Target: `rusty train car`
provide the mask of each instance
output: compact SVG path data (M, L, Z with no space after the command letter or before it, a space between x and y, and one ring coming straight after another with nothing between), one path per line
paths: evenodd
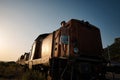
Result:
M69 36L67 48L67 52L64 54L62 47L60 43L60 29L57 30L51 33L48 33L40 35L36 38L33 44L29 55L29 59L24 61L24 64L22 65L26 65L30 68L28 69L34 69L34 68L38 70L44 69L48 72L49 72L49 76L50 76L52 80L104 80L105 77L104 76L105 73L104 68L106 64L105 65L105 60L103 56L103 50L101 38L100 31L97 27L93 25L88 22L80 21L82 20L71 19L71 20L67 22L65 26L67 26L69 29ZM46 65L47 67L45 67ZM48 68L46 69L44 68Z
M19 64L25 65L25 62L29 60L29 56L30 52L25 52L24 55L21 55L16 62Z

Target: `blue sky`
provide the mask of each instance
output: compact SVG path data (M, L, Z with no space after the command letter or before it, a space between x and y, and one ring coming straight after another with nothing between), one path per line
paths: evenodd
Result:
M39 34L51 32L59 28L60 26L60 22L64 20L67 21L68 21L73 18L76 19L83 20L87 21L96 26L101 30L101 34L103 46L104 47L113 43L114 42L114 38L120 37L120 26L119 28L120 22L120 0L0 0L0 60L8 61L11 60L17 60L18 57L25 52L29 52L31 48L32 44L34 40Z

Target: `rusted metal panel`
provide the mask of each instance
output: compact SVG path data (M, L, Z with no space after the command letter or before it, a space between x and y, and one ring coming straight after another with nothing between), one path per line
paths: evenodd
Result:
M78 49L79 47L80 54L92 56L90 55L100 55L102 52L101 53L102 49L102 44L101 40L100 31L99 29L92 25L87 22L83 22L78 20L72 20L67 23L70 25L71 28L70 31L70 44L71 42L70 47L71 45L70 49L71 47L70 51L71 50L74 48L74 43L76 42L78 45ZM73 52L72 52L70 53L75 53Z
M55 32L54 41L53 46L54 46L53 50L54 48L54 53L53 57L58 57L61 53L60 49L59 51L60 45L60 31L58 30L56 31Z

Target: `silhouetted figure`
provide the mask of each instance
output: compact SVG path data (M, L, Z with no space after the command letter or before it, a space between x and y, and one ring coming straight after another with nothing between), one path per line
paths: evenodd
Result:
M61 36L60 37L61 47L64 53L64 57L67 53L67 48L69 35L69 27L66 26L66 22L64 21L61 22L60 34Z

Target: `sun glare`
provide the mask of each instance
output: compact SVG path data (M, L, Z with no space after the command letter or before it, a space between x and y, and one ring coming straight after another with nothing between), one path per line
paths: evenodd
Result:
M4 46L4 41L1 37L0 40L0 51Z
M0 33L0 50L5 47L6 43L6 39L5 35L1 32Z

